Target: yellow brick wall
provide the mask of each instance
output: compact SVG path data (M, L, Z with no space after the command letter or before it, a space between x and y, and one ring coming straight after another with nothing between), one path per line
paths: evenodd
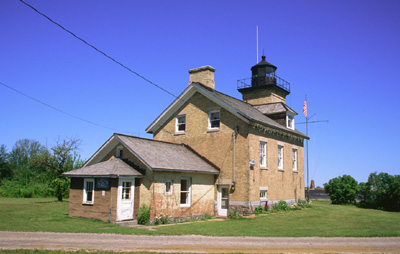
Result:
M250 158L255 160L255 165L253 170L251 170L250 176L252 184L251 196L251 200L254 201L260 200L259 195L260 187L268 187L267 198L271 201L299 199L305 199L304 189L304 155L303 142L280 137L276 135L266 133L252 128L249 135ZM260 168L260 141L267 142L267 168ZM278 144L284 146L284 153L283 160L284 164L283 169L278 169ZM297 171L293 171L292 162L292 148L297 149Z
M279 136L262 132L250 127L243 121L197 92L191 99L154 134L154 139L164 141L176 143L186 143L221 169L221 173L217 181L225 179L232 179L232 143L232 133L239 125L239 134L235 136L235 177L236 187L234 192L230 194L230 201L249 202L255 202L260 200L259 196L260 186L269 186L267 196L269 200L293 200L297 198L304 198L304 169L303 142L283 138ZM268 169L259 169L259 148L260 136L268 139ZM220 109L220 130L216 132L208 132L208 112L214 109ZM176 123L176 116L186 114L186 131L183 135L175 133ZM277 152L278 142L284 145L284 171L279 171L277 165ZM292 147L298 147L298 171L293 173L292 166ZM249 166L249 159L254 159L256 164L252 171Z
M151 190L152 194L151 217L153 218L156 216L167 215L170 217L174 217L193 216L207 214L214 215L214 197L215 175L205 174L186 173L164 172L154 172L154 183ZM181 178L190 179L191 183L191 190L190 194L191 206L182 206L180 203ZM171 194L165 193L165 184L167 178L172 181L173 185Z
M269 103L281 102L285 103L286 99L286 95L281 91L277 89L270 88L264 89L256 89L247 91L243 91L242 94L243 100L250 104L255 105L257 105Z
M186 143L196 151L221 169L220 180L225 179L232 179L232 168L233 142L232 134L239 126L239 134L235 136L235 179L237 187L230 197L233 200L241 201L248 200L248 192L249 188L248 183L248 162L249 154L247 137L248 127L246 123L240 120L228 111L222 108L199 93L197 93L191 97L190 102L185 104L177 114L173 115L159 131L154 134L154 139L164 141L176 143ZM219 131L213 132L208 131L208 122L209 112L216 109L220 109L220 127ZM183 135L175 134L176 116L186 114L186 133ZM215 201L216 199L216 191L215 193Z

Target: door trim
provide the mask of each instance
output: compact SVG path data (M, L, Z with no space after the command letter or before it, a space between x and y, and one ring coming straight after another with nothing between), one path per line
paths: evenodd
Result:
M132 220L134 217L134 210L135 190L135 178L120 178L118 179L117 204L117 221L128 220ZM122 217L121 213L122 205L122 185L123 181L127 181L131 182L131 187L130 191L131 195L131 200L130 209L132 212L132 213L129 218L120 218Z
M218 216L228 216L229 204L229 193L230 185L218 185L217 188L217 208ZM227 189L228 199L228 208L222 209L222 189Z

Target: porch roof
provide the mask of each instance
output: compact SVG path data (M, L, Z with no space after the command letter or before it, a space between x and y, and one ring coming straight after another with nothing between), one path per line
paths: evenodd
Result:
M109 159L111 160L98 163L78 169L64 173L65 176L70 177L118 177L122 176L127 177L142 177L143 175L136 170L120 159L116 158Z

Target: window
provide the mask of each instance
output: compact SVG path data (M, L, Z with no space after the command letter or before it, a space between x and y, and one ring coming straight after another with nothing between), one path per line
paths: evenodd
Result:
M220 127L220 112L218 111L213 111L209 113L209 124L208 128L211 129L219 129Z
M267 150L267 143L265 142L260 142L260 167L265 167L263 168L267 167L267 153L266 148Z
M165 186L165 193L168 194L172 194L172 187L173 189L172 181L168 179L167 181L166 179Z
M131 198L131 182L129 181L123 181L122 184L122 189L121 193L122 195L121 199L124 200L130 200Z
M117 146L116 154L116 158L123 158L123 148L124 147L120 146L118 148Z
M176 117L176 132L180 133L184 133L186 128L186 117L185 115L181 115Z
M260 190L260 200L267 200L267 190Z
M278 169L283 169L283 165L284 165L283 161L284 157L283 154L284 156L284 147L282 145L278 145Z
M286 117L287 121L287 128L293 129L294 131L294 116L288 114Z
M84 183L83 198L83 203L88 204L93 204L94 202L94 179L84 179Z
M190 206L190 189L191 191L190 180L188 179L181 179L181 183L180 198L180 205L183 206Z
M297 171L297 149L292 149L292 167L293 171Z

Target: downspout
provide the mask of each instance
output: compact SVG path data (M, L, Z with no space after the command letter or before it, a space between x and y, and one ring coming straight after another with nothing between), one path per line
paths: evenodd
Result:
M232 166L233 164L232 171L232 187L235 188L235 138L236 134L235 130L232 134L233 149L232 164L233 162Z

